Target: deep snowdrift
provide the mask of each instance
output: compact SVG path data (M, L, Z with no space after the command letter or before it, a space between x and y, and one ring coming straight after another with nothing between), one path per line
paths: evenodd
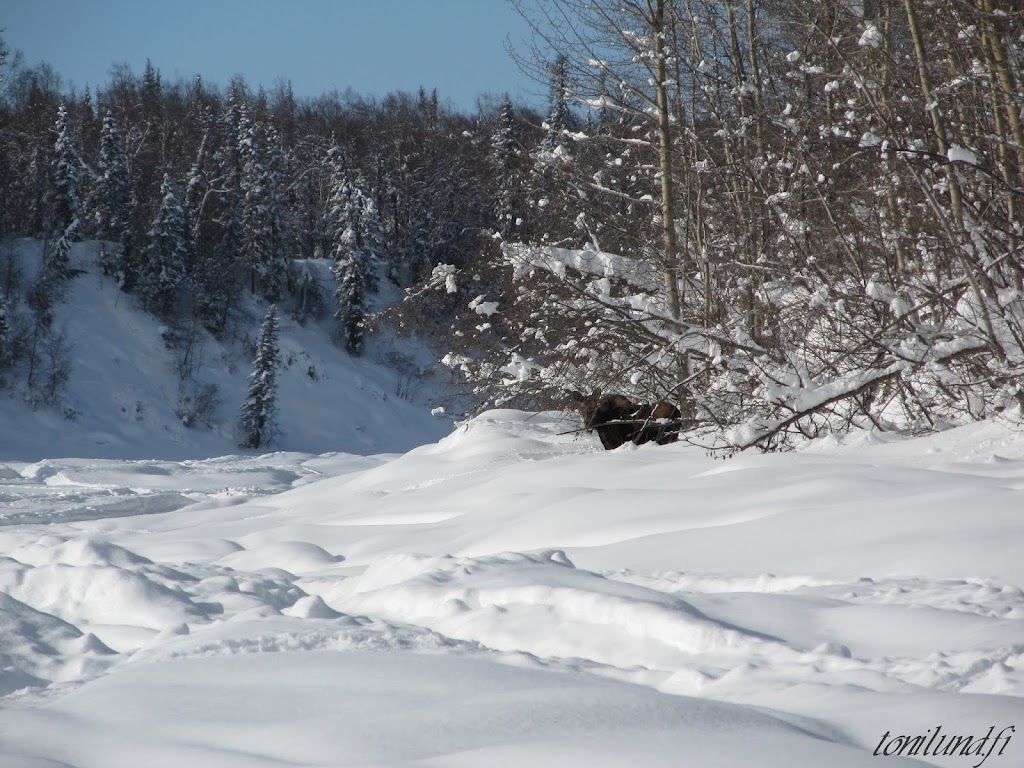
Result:
M562 415L492 410L440 441L397 456L272 454L178 463L49 460L0 464L0 631L0 766L123 766L554 765L618 766L639 760L657 766L878 766L874 752L885 734L974 736L1015 725L984 765L1009 768L1024 764L1024 512L1024 434L1005 424L978 424L924 439L820 443L799 454L739 457L722 462L682 445L601 451L593 438L562 434L573 425ZM980 756L923 754L915 758L940 765L975 766Z

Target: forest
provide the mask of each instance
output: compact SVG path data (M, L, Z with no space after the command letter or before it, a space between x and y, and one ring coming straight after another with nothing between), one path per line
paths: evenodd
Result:
M38 274L19 274L0 249L0 369L33 378L45 349L53 349L50 312L74 273L66 260L72 241L98 240L100 265L140 305L173 327L224 334L245 291L297 319L334 317L340 354L360 354L365 333L415 334L435 344L444 363L462 374L476 406L567 407L567 391L605 391L678 404L687 440L716 450L785 449L804 439L865 428L916 433L1001 414L1011 417L1024 407L1024 12L1011 0L512 0L535 31L535 48L511 52L550 92L543 111L486 93L473 112L459 111L430 88L376 98L336 92L299 100L286 82L268 87L238 79L222 90L201 80L167 82L154 61L139 75L120 65L95 92L64 89L60 75L45 65L25 69L5 47L0 100L0 242L32 237L46 242ZM365 300L385 279L406 290L407 300L371 315ZM310 259L330 259L335 281L326 286L309 267Z

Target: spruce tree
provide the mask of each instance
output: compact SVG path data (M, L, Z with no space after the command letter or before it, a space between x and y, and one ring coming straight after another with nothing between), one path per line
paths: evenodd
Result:
M11 330L8 318L8 311L6 301L2 292L0 292L0 371L9 366L13 359L12 338ZM2 384L2 379L0 379L0 384Z
M272 249L271 260L268 265L267 284L271 291L278 296L284 293L287 282L288 264L301 253L297 222L291 209L292 195L288 188L292 160L283 147L281 137L272 125L267 127L267 148L265 166L268 176L267 187L270 191L270 216Z
M181 284L184 279L189 250L188 230L183 206L179 199L175 186L169 175L165 174L161 188L162 199L159 210L147 235L148 242L144 254L142 272L140 276L139 293L145 307L155 314L165 317L172 313L178 301Z
M63 103L59 107L56 125L57 137L54 146L53 162L53 186L50 194L48 240L38 281L54 301L58 295L63 283L75 274L70 265L71 244L79 239L80 228L78 191L80 158L73 142L66 108Z
M48 236L52 238L61 238L79 217L79 198L78 191L80 159L74 144L66 106L62 103L59 108L56 125L57 138L54 144L53 165L53 184L51 196Z
M345 176L343 154L332 150L331 159L334 170L334 192L331 198L326 227L329 236L333 241L332 255L335 261L334 273L337 283L335 294L337 305L335 316L338 323L338 334L350 354L357 355L362 352L365 320L365 294L378 288L372 267L383 260L384 244L383 230L377 208L372 198L366 191L362 176L349 181Z
M550 72L549 113L545 122L546 132L541 148L548 152L552 152L564 141L563 132L574 127L573 117L568 105L568 61L564 55L559 55L552 66Z
M113 276L124 271L122 260L124 250L127 246L127 239L129 220L130 184L123 144L118 124L112 113L108 111L104 118L101 131L97 186L95 197L95 206L92 216L97 239L121 246L121 253L103 248L100 258L100 265L105 275Z
M352 260L358 262L357 268L362 275L364 290L376 291L378 287L374 266L385 262L385 235L377 206L367 189L364 179L360 175L351 180L345 180L337 185L331 200L330 221L330 231L334 241L332 254L335 261Z
M279 363L278 324L275 305L271 305L262 325L252 372L249 377L248 394L240 412L239 433L241 448L257 449L268 444L276 432L276 399L277 387L276 376Z
M338 333L348 352L353 355L360 355L362 351L365 319L364 296L365 279L359 258L353 257L343 258L336 263L334 272L337 282L335 297L338 305L335 315L338 325Z
M277 136L272 130L264 131L243 113L239 151L242 163L243 204L242 208L245 255L251 270L251 287L269 301L277 301L285 292L287 263L291 244L282 191L285 161L279 149Z
M228 315L242 287L240 281L243 246L241 173L235 122L240 115L240 108L231 102L231 109L223 116L214 115L211 109L204 107L202 118L204 128L201 141L187 179L185 201L193 258L190 274L196 316L211 333L218 336L225 330Z
M255 293L262 288L265 265L269 258L270 241L268 217L268 201L267 176L262 163L262 147L254 125L244 104L239 107L236 139L238 144L236 152L240 166L239 179L244 258L250 271L250 290Z
M517 134L515 112L511 101L507 94L503 101L496 128L491 140L492 158L497 173L494 206L494 213L497 220L497 230L504 238L519 227L521 219L517 196L522 183L521 174L522 152Z
M92 96L91 90L87 84L82 97L76 106L75 115L77 128L76 135L77 145L81 150L84 157L94 157L93 152L100 134L101 126Z

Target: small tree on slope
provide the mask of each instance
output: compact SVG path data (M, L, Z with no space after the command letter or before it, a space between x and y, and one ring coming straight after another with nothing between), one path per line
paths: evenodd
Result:
M279 362L278 335L278 324L275 305L271 305L262 326L256 356L249 379L248 395L241 409L239 427L240 438L239 447L256 449L268 444L276 432L276 375Z

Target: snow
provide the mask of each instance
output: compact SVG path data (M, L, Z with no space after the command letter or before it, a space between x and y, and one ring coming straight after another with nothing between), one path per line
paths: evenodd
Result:
M858 45L862 47L879 48L884 41L883 35L875 25L869 23L858 40Z
M961 162L970 165L978 165L978 159L976 154L971 150L967 148L959 146L952 146L947 151L947 159L952 163Z
M102 278L95 264L95 243L77 243L72 251L72 266L85 271L67 285L66 301L55 306L55 328L65 328L71 355L70 380L60 406L29 409L16 387L0 388L0 459L35 460L57 456L129 459L190 459L215 457L238 451L237 418L245 396L260 326L268 307L247 297L236 333L220 342L204 332L193 354L196 382L216 386L219 401L212 426L185 427L179 415L178 380L175 357L162 338L168 328L143 311L108 278ZM338 451L365 454L404 450L438 439L450 431L451 423L431 416L429 399L438 396L443 367L435 364L411 401L396 394L402 389L398 374L382 362L394 352L426 362L424 350L384 336L370 337L363 357L353 359L331 340L331 311L326 312L322 325L312 320L301 327L282 307L279 314L280 368L277 375L279 436L270 448L320 453ZM23 240L12 249L27 279L38 269L40 241ZM332 281L328 260L316 260L304 264L326 286Z
M7 460L0 467L0 766L155 766L617 766L636 761L655 766L876 766L882 735L983 734L1024 721L1024 520L1024 434L1011 423L989 421L914 440L876 433L816 441L797 453L715 459L688 445L629 446L608 453L567 414L495 410L462 424L449 437L405 452L367 456L281 452L176 461L91 459ZM886 756L886 765L975 765L979 756ZM984 762L997 768L1024 764L1024 741L1018 734Z
M478 314L486 317L497 314L499 302L495 301L485 301L485 295L479 295L469 304L469 308Z
M615 278L629 281L632 285L642 288L657 285L660 278L655 268L649 262L641 262L615 254L593 251L578 251L555 247L536 248L519 244L502 244L503 252L514 268L516 280L534 269L540 269L563 278L568 268L596 278Z

